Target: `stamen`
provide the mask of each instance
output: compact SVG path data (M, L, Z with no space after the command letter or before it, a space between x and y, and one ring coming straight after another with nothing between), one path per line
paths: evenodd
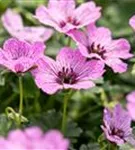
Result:
M62 66L62 71L59 71L58 73L58 77L56 81L57 83L62 84L66 83L67 84L74 84L77 80L76 81L77 75L74 73L73 68L69 68L71 69L63 67Z
M62 28L66 26L66 23L63 21L61 21L60 24L60 28Z
M111 135L112 133L112 135L116 135L121 138L125 137L124 136L124 132L120 129L113 128L112 131Z
M105 56L104 55L106 51L104 48L104 46L99 45L101 44L96 45L94 42L90 45L92 46L87 46L88 52L89 54L94 53L98 54L99 55L104 59L105 59Z

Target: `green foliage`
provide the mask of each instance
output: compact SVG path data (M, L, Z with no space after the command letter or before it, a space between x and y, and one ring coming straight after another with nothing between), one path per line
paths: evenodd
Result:
M99 145L96 143L89 143L88 145L84 145L84 144L81 146L79 150L100 150Z
M119 150L135 150L135 148L128 144L124 144L120 146Z
M13 122L8 119L5 114L1 114L0 117L0 136L6 136L10 130L14 128Z
M45 130L46 131L52 129L57 129L61 130L62 119L62 115L61 112L56 112L56 110L52 109L54 110L48 110L46 113L38 114L35 116L30 116L29 121L30 121L28 125L29 126L38 126ZM81 135L82 131L83 130L79 127L78 127L77 123L74 122L70 120L67 122L67 126L65 136L71 139L72 142L75 143L77 142L77 138Z

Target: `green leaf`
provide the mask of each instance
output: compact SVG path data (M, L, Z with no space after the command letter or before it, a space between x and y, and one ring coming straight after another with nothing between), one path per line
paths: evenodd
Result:
M5 76L7 72L8 74L8 70L4 69L4 71L1 67L0 70L0 86L4 86L5 84Z
M56 110L52 109L54 110L50 110L45 113L39 114L35 116L31 116L29 120L30 120L30 124L28 125L33 126L39 126L46 131L50 129L56 129L61 130L61 126L62 116L61 112L56 112ZM73 143L76 142L77 142L77 138L79 137L82 132L82 129L78 127L77 123L73 122L74 121L69 121L67 125L67 129L65 135L66 137L70 138Z
M107 150L108 144L105 138L104 134L101 134L98 139L98 142L100 146L100 150Z
M12 124L11 121L9 121L7 117L5 116L7 115L1 114L0 117L0 135L2 136L6 136L10 129Z
M69 120L67 127L67 131L65 135L68 137L72 137L70 138L75 137L79 137L82 132L82 129L78 127L77 123L70 121Z
M99 145L96 143L90 143L87 145L83 145L85 144L81 145L81 146L79 150L100 150Z
M119 147L119 150L135 150L135 148L130 145L126 143L122 145Z
M31 120L30 123L33 127L33 125L39 126L46 131L46 130L53 129L59 129L59 128L61 121L62 116L60 112L56 112L53 108L53 110L49 110L45 113L34 115L36 116L31 116L30 119Z
M34 7L34 8L40 5L44 5L46 0L29 0L31 1L27 0L16 0L17 4L24 7Z

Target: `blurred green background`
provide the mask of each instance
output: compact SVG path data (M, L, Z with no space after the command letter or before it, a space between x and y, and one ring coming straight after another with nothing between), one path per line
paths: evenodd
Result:
M74 122L68 124L68 129L67 136L73 140L73 144L75 148L79 149L83 142L85 144L92 143L96 143L98 138L102 132L100 126L102 123L102 111L105 106L112 106L119 102L125 105L125 96L131 91L135 90L135 69L134 65L135 61L135 58L133 58L128 61L129 65L129 68L127 72L123 74L115 74L109 69L105 74L104 79L97 80L97 86L94 88L89 90L81 91L74 93L72 98L70 101L68 109L69 117L69 121L74 120ZM59 93L53 96L49 96L44 93L37 88L30 74L26 74L23 79L24 85L24 115L29 119L29 123L23 126L39 125L45 130L52 128L59 128L61 121L61 113L63 101L63 93ZM135 53L135 34L129 25L129 18L135 14L135 0L94 0L98 5L102 6L102 15L101 19L96 23L100 26L104 26L110 28L112 32L114 38L118 38L122 37L128 39L131 44L132 50L131 48L132 53ZM3 72L1 68L0 75L0 111L2 115L5 111L5 107L10 106L16 110L18 110L19 97L18 80L15 74ZM47 0L0 0L0 16L5 12L7 8L12 8L21 14L24 20L24 25L41 25L38 21L33 18L33 15L37 7L42 4L47 4ZM56 32L50 40L46 42L47 46L46 55L53 57L55 56L61 47L65 46L67 42L67 38L63 34L61 39L57 39L59 33ZM10 127L5 125L6 121L1 114L0 121L0 134L4 136ZM6 32L1 23L0 24L0 44L1 46L6 39L11 36ZM84 2L84 0L77 0L78 5ZM75 44L72 40L72 47L75 47ZM14 128L13 126L10 128Z

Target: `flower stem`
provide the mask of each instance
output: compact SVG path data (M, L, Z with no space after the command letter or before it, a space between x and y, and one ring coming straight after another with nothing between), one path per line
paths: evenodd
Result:
M62 124L62 128L61 129L64 134L66 130L67 116L67 112L68 100L70 99L72 92L72 90L71 90L65 95L64 100L63 111Z
M19 124L21 127L21 119L23 112L23 85L22 76L19 76L19 84L20 98L19 111Z

